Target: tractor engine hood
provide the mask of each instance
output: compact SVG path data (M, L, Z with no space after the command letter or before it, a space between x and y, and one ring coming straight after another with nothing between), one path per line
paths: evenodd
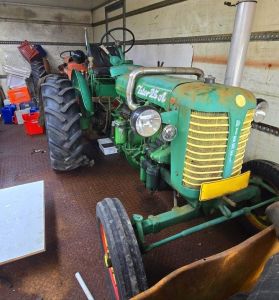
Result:
M165 110L169 110L170 104L170 100L172 97L174 89L178 86L182 84L188 83L194 81L189 79L163 75L151 75L149 76L140 77L137 81L135 89L135 98L147 101L153 104L161 107L165 109ZM126 97L126 91L129 77L129 73L124 75L120 76L116 79L116 91L119 96L125 99Z
M182 107L180 106L186 107L191 110L210 112L233 112L236 114L256 107L256 100L253 94L247 90L237 87L233 87L220 84L209 84L198 81L185 78L162 75L152 75L141 77L137 80L134 91L136 100L137 99L143 100L160 107L167 111ZM116 78L116 91L118 95L124 99L126 98L126 92L129 75L125 74Z

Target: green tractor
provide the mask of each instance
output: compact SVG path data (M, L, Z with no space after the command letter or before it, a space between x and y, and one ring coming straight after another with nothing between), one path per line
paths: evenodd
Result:
M134 36L130 30L123 28L116 28L107 32L102 38L100 45L89 45L86 38L87 56L87 71L79 71L73 68L71 75L71 80L63 75L48 75L41 87L45 113L46 127L52 168L60 171L71 170L88 163L88 159L83 153L82 137L84 132L93 132L110 136L119 150L134 167L138 168L140 179L149 191L154 191L171 187L175 192L173 209L157 215L145 217L134 213L130 219L120 201L115 198L106 198L97 204L96 212L104 256L104 260L116 299L127 299L148 288L141 255L157 247L209 227L241 216L256 228L260 229L268 225L264 210L270 204L278 200L279 174L279 166L269 161L255 160L242 164L252 122L261 122L266 112L266 101L258 101L251 92L241 88L215 83L212 77L205 78L203 70L195 68L143 67L134 65L132 61L125 60L125 53L135 44ZM158 241L148 244L145 237L171 226L202 216L213 216L210 220ZM113 36L116 30L132 34L132 39L127 43L130 48L123 52L122 44L114 38L114 43L109 45L102 44L107 36ZM184 206L177 206L177 195L185 200ZM173 75L192 75L196 77L190 79ZM85 64L74 56L75 63Z

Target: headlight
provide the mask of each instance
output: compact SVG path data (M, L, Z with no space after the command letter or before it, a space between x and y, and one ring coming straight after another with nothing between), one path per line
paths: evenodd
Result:
M175 126L171 125L166 125L162 131L162 136L163 140L167 141L168 142L172 141L176 136L177 132L177 128Z
M134 111L133 112L131 116L131 125L132 129L140 135L144 137L149 137L155 134L160 129L161 125L161 119L160 115L154 108L147 106L142 106L144 107L140 107Z
M266 101L262 99L257 99L258 103L255 111L254 118L254 122L258 123L263 121L265 119L268 109L268 105L267 101Z

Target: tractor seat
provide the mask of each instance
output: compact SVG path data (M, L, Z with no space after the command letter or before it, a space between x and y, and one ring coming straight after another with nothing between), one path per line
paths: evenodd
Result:
M95 75L100 76L110 76L110 69L111 65L109 56L100 48L98 44L90 44L91 52L93 57L94 71ZM119 56L119 54L115 46L108 46L107 48L110 54L114 56Z

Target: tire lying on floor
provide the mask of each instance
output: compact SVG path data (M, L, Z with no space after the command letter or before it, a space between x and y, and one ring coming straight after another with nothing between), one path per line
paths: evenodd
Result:
M62 75L48 75L41 87L41 99L43 103L44 109L46 131L50 156L51 166L54 170L63 171L73 170L83 165L88 164L89 160L83 153L82 134L80 127L80 113L79 106L76 99L75 91L70 80L69 80Z

